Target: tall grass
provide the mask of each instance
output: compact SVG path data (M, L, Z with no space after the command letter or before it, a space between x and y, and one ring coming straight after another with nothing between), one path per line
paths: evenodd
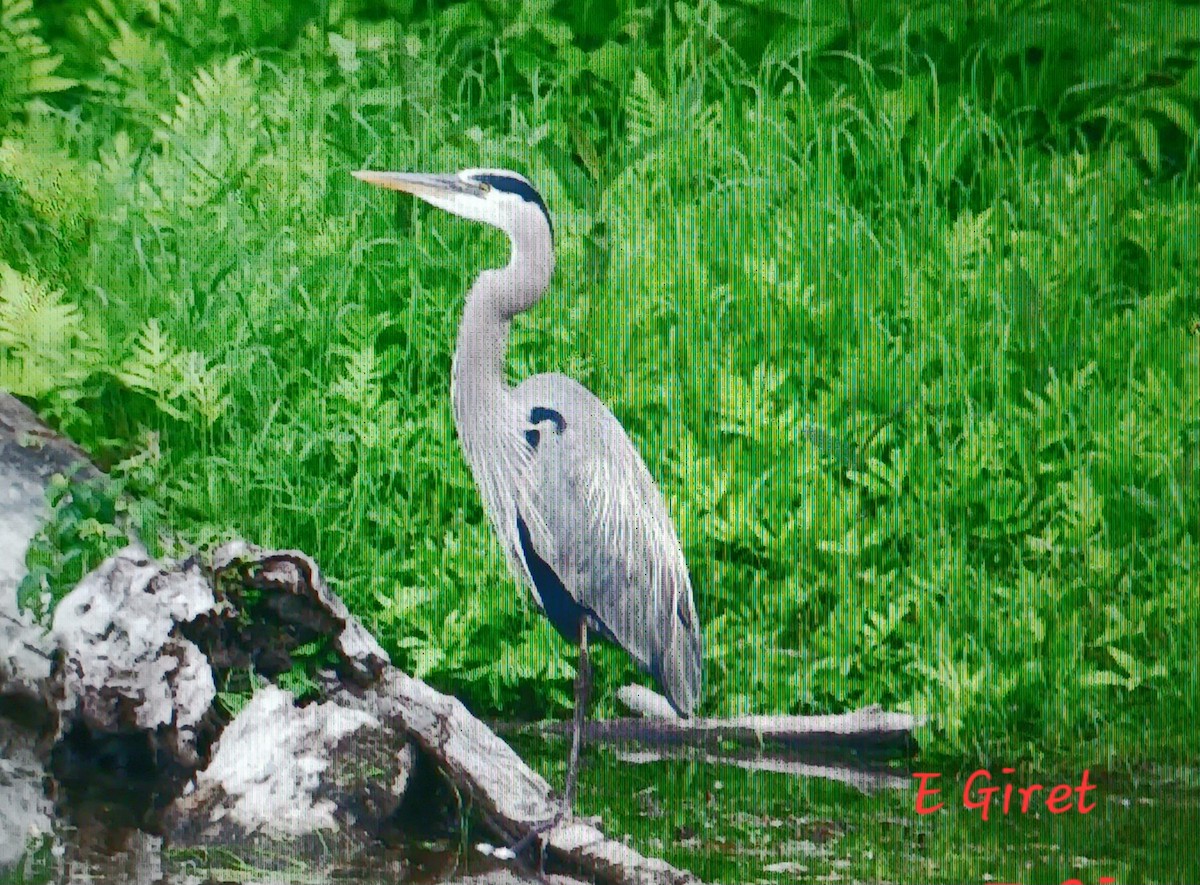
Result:
M569 704L571 657L510 580L457 447L448 399L449 362L462 295L479 268L505 260L502 235L357 186L348 170L512 166L534 179L555 215L560 264L549 296L515 325L509 365L514 381L534 371L566 371L590 386L621 418L665 492L683 538L708 649L704 714L832 711L873 703L929 715L925 747L957 756L1069 767L1082 761L1118 767L1195 758L1200 626L1200 336L1198 147L1200 6L1176 1L1066 6L1041 2L806 3L500 2L333 4L214 4L212 16L171 1L0 2L7 81L0 98L0 384L33 402L162 510L160 519L192 544L229 534L311 551L401 664L492 716L559 715ZM623 654L601 653L599 707L611 713L613 688L637 676Z

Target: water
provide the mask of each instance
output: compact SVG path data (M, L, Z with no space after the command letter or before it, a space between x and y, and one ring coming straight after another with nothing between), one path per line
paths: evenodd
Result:
M986 819L960 802L962 785L974 766L946 760L921 762L920 769L943 772L945 808L929 815L916 814L914 788L864 793L844 783L690 760L634 764L622 753L599 747L588 752L580 786L579 813L602 816L608 833L625 833L636 849L659 856L712 882L789 882L1062 883L1075 879L1084 885L1200 882L1200 857L1193 834L1200 831L1200 772L1183 770L1116 776L1089 768L1091 811L1053 814L1032 804L1028 813L1001 813L998 793ZM205 851L174 849L155 837L130 828L103 826L114 810L64 809L77 823L57 827L54 837L32 845L18 867L0 875L0 883L129 883L135 885L208 885L212 883L443 883L483 876L486 883L537 882L529 873L512 874L473 847L488 835L477 829L460 832L449 812L422 834L396 832L392 844L358 848L316 843L284 849L234 845ZM564 757L561 741L517 740L518 751L554 783L561 783ZM1045 781L1080 780L1080 773ZM997 784L1008 778L995 768Z
M130 827L107 827L97 822L87 825L59 824L52 835L31 840L24 857L8 870L0 869L0 884L13 885L108 883L115 885L227 885L231 883L272 883L298 885L340 882L380 885L447 883L482 880L493 885L515 885L538 880L518 869L510 870L465 845L458 837L407 840L389 845L378 844L345 848L313 842L291 845L228 846L202 849L176 849L159 837Z

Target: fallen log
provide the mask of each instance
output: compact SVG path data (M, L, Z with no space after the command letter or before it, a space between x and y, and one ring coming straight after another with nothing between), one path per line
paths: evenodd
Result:
M384 721L392 720L401 725L427 755L442 769L460 792L470 798L485 825L504 841L515 841L558 814L561 804L549 784L526 764L507 743L456 699L441 693L389 664L383 667L374 683L360 694L348 690L337 695L340 704L369 711ZM692 874L677 869L659 859L646 857L620 842L610 838L589 822L569 818L542 836L548 854L594 880L620 885L689 885L698 881ZM296 588L301 595L329 596L318 567L307 555L294 551L261 554L245 546L239 550L241 557L258 558L275 566L277 575L287 574L299 582L311 582L311 588ZM277 568L290 559L295 569Z
M906 789L912 785L911 775L905 772L869 766L861 766L828 760L800 758L790 755L755 753L749 754L720 754L686 748L667 748L651 750L616 750L618 760L632 764L645 764L678 759L701 762L711 765L730 765L753 771L762 771L798 777L818 778L840 782L865 793L870 793L884 789Z
M590 743L635 743L717 749L723 742L758 748L774 745L793 750L832 752L861 751L901 754L910 752L914 747L912 732L920 724L918 718L908 714L884 711L875 705L847 713L806 716L746 716L727 719L707 718L684 719L644 718L631 717L589 721L584 727L584 739ZM532 723L493 723L501 734L569 735L572 723L555 721Z
M0 391L0 478L7 493L0 534L0 723L29 706L45 709L49 735L65 769L86 788L97 776L116 783L133 771L149 783L134 823L154 817L176 834L195 830L201 844L243 845L262 830L310 829L314 838L373 830L411 785L409 738L441 769L498 838L513 841L554 816L561 806L550 786L459 702L392 667L384 651L328 587L313 559L298 551L264 551L236 541L215 552L209 566L197 555L178 563L153 561L136 543L105 561L60 602L50 636L15 606L27 543L46 513L42 490L54 472L76 477L82 453L58 439L27 409ZM587 822L569 819L544 835L548 855L593 881L622 885L681 885L698 881L691 874L639 854ZM288 669L298 646L327 637L337 664L320 678L318 703L296 708L289 694L266 688L229 720L216 703L216 689L231 671L251 669L269 680ZM0 862L19 857L30 831L51 828L42 757L30 755L35 765L0 770L0 806L32 809L27 813L0 816L0 841L12 856L0 850ZM374 736L397 751L363 756L362 744ZM289 815L257 799L286 791ZM285 730L295 738L284 748L265 746ZM7 732L0 728L0 755L12 755ZM497 874L488 881L531 881ZM354 741L354 753L339 747L343 739Z
M56 612L54 642L63 664L51 674L47 653L0 659L0 696L55 697L61 736L68 722L91 733L125 738L144 734L184 773L209 762L209 743L224 723L215 711L214 690L223 672L251 666L268 679L289 668L294 648L320 635L331 639L338 666L320 693L320 702L370 715L343 717L342 726L365 730L379 726L411 738L469 800L484 824L504 842L514 841L555 816L560 806L554 791L486 724L474 718L462 704L393 667L378 644L329 589L313 559L298 551L265 551L237 542L217 551L209 568L193 556L181 563L153 564L143 550L127 549L97 569ZM634 740L663 745L713 747L729 740L748 746L895 748L909 746L915 718L870 708L852 713L817 717L745 717L729 720L630 719L588 724L589 741ZM621 885L671 885L697 882L691 874L635 851L586 821L569 818L543 835L548 855L581 872L587 879ZM49 434L31 414L0 396L0 440L8 451L14 476L26 476L34 459L28 441L45 448ZM746 757L710 755L705 759L761 767L776 765L769 756ZM34 652L31 626L9 613L5 624ZM297 718L299 735L319 732L316 707ZM25 484L39 493L44 473L74 469L59 463L43 470L39 460L38 474ZM565 734L568 722L504 728ZM0 596L12 597L21 574L0 574ZM211 812L206 792L176 808ZM112 601L107 620L82 597ZM353 792L375 807L380 799L363 784ZM802 762L783 760L775 770L801 773ZM381 774L391 784L401 769L399 750L391 770ZM30 528L22 522L18 558L22 559ZM324 817L341 824L344 816L335 809ZM306 789L305 794L324 802L325 792ZM276 768L299 755L289 750ZM661 708L652 701L645 707L653 716ZM253 603L238 588L254 589ZM268 696L261 700L283 703L284 698Z
M680 719L662 696L642 686L627 686L618 691L618 698L640 717L588 721L583 729L586 742L620 744L616 757L630 764L644 764L673 759L687 759L713 765L730 765L746 769L838 781L866 793L882 789L905 789L912 783L908 773L863 760L910 754L916 747L911 733L921 720L908 714L886 712L874 705L844 714L801 716L749 716L726 719ZM501 734L570 735L570 722L493 723ZM652 749L630 750L622 746L631 743L650 745ZM727 744L739 744L743 752L728 752ZM769 747L777 747L780 752L766 752Z
M514 841L559 812L559 801L548 783L524 763L514 750L456 699L440 693L399 670L389 667L378 683L363 699L372 709L396 716L425 752L437 762L460 790L472 799L484 822L504 841ZM699 880L661 860L645 857L622 843L608 838L594 825L576 819L565 821L543 835L548 854L569 864L588 877L621 885L682 885Z

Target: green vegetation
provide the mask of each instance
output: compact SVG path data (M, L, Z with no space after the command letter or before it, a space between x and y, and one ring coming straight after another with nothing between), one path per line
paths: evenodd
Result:
M548 299L514 324L511 377L553 369L577 376L614 408L664 489L682 536L706 633L706 714L837 711L872 703L929 715L921 745L960 766L1012 764L1071 773L1087 765L1118 771L1197 758L1200 696L1200 146L1200 5L1182 0L1097 3L990 2L551 0L334 0L320 4L158 0L0 0L0 384L31 402L106 464L132 463L121 488L157 503L152 519L195 545L230 534L311 552L401 665L492 717L538 717L568 710L573 658L511 582L456 444L448 397L449 362L463 293L479 268L505 260L502 235L357 184L348 173L357 167L434 170L498 164L535 180L555 216L560 264ZM600 651L598 708L612 714L614 688L638 677L622 653ZM43 560L37 581L78 574Z
M1196 771L1166 781L1139 777L1102 780L1093 795L1096 807L1087 814L1053 815L1035 807L1027 814L1000 814L1000 799L994 797L987 822L959 801L967 777L945 776L935 783L946 806L930 815L915 815L912 795L890 790L867 796L839 783L679 761L649 766L630 766L601 750L582 774L580 802L591 813L600 814L615 831L630 834L635 844L711 882L977 883L995 882L1058 885L1073 877L1086 885L1098 885L1104 876L1119 884L1191 882L1199 869L1195 850L1181 844L1180 835L1200 823ZM517 746L552 783L564 777L563 747L541 748L531 741ZM1010 779L994 767L995 784L1029 784L1029 780Z

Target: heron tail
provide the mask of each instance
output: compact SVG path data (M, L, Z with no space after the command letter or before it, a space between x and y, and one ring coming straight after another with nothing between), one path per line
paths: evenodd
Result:
M691 716L701 700L703 677L703 642L698 626L693 619L682 612L677 612L673 629L668 631L654 674L666 697L677 713L686 719Z

